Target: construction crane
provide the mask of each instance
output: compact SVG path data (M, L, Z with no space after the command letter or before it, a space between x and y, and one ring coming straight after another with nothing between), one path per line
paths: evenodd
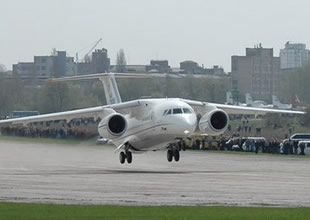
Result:
M95 43L88 52L84 55L83 60L84 61L86 62L88 59L89 55L97 46L102 40L102 38L99 39L99 40L95 42ZM80 61L79 60L78 55L78 51L76 54L76 62Z

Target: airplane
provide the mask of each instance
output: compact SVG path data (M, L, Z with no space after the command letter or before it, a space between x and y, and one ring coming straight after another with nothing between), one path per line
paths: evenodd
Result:
M250 93L246 93L245 95L246 101L246 106L260 108L272 108L275 106L271 105L267 105L264 101L260 100L257 100L253 101L253 99Z
M292 104L284 104L280 102L277 96L273 95L272 96L272 102L274 107L279 109L290 110L294 107L293 106Z
M228 91L227 93L226 91L226 100L225 104L228 105L235 105L235 102L232 95L232 92Z
M58 120L64 120L68 123L74 119L85 118L92 117L96 119L101 118L98 127L98 132L100 136L110 140L110 141L116 148L115 152L119 152L119 160L122 165L127 161L128 164L132 163L133 158L132 153L141 153L149 151L167 150L167 162L180 161L180 152L177 145L180 141L193 135L198 125L199 130L204 133L214 136L222 134L227 130L229 123L229 114L248 114L261 115L269 113L304 114L302 111L294 111L270 109L255 108L212 103L178 98L164 98L142 99L122 102L116 81L116 78L152 78L147 74L98 73L100 74L94 74L54 79L50 79L49 82L69 81L91 79L98 79L103 83L107 104L108 105L82 109L20 118L1 120L0 126L7 125L14 125L19 124L25 126L34 122L40 122ZM200 118L199 122L196 118Z
M226 100L225 104L228 105L244 106L248 106L244 103L241 103L234 100L233 97L232 92L228 91L227 93L226 91Z

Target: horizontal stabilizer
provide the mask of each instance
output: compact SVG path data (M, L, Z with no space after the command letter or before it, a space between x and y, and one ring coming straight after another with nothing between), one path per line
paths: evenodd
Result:
M86 80L95 79L99 79L102 83L104 88L106 99L108 105L115 104L123 102L122 101L118 88L115 78L141 79L152 78L152 76L147 74L141 74L119 73L95 73L97 74L92 74L76 76L60 78L53 78L48 80L48 82L56 82L71 81Z
M148 74L138 74L120 73L98 73L94 74L91 74L75 76L70 77L56 78L52 78L48 80L48 82L52 82L69 81L82 80L97 79L109 77L109 76L114 75L115 78L133 78L137 79L142 78L140 79L148 78L152 78L152 75Z

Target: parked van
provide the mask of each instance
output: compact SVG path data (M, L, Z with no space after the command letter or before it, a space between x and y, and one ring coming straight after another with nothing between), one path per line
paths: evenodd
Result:
M293 134L289 139L295 141L309 140L310 142L310 133L295 133L297 134Z

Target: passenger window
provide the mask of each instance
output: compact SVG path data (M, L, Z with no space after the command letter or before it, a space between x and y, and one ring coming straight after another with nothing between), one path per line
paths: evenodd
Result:
M181 108L176 108L178 109L173 109L173 114L182 114L183 112Z
M183 112L186 114L191 114L193 112L188 108L183 108Z

